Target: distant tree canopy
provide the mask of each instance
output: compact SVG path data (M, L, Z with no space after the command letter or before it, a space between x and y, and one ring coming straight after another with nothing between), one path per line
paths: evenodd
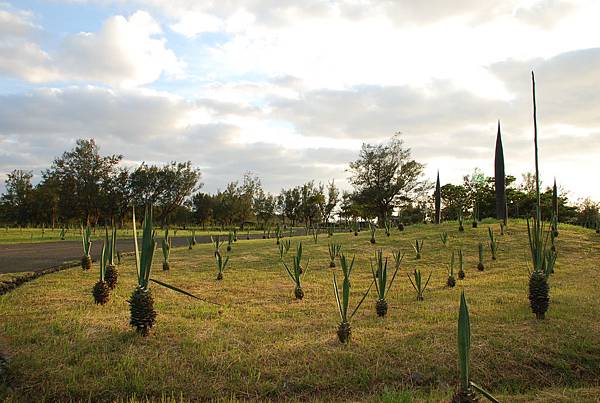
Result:
M351 174L350 181L355 190L353 198L364 210L371 210L381 223L388 217L392 215L393 209L404 202L410 202L429 185L423 178L424 165L411 159L410 149L404 147L402 140L395 136L388 143L377 145L363 144L358 159L350 163L350 170Z
M411 158L411 152L396 135L386 143L375 145L363 144L357 160L350 162L350 183L354 189L341 192L333 180L323 184L310 180L300 185L284 188L276 195L263 190L260 178L251 172L244 173L240 180L227 183L223 189L211 194L202 192L201 172L189 162L170 162L160 166L143 163L133 170L120 166L122 155L102 156L94 140L77 140L75 147L54 160L50 168L42 172L42 181L33 186L33 172L16 169L7 175L5 192L0 197L0 223L8 225L64 226L88 222L93 225L109 224L113 220L122 226L130 216L132 205L140 208L150 203L154 206L156 219L164 225L206 225L244 228L248 224L269 227L277 223L309 226L326 225L335 220L384 220L391 217L406 224L433 220L434 208L433 184L423 177L424 165ZM444 184L441 189L441 220L456 220L459 215L467 216L475 211L478 218L496 217L494 178L485 176L478 168L465 177L461 184ZM521 186L516 186L515 176L506 176L506 198L509 218L530 218L535 209L535 176L525 172ZM593 227L599 226L598 204L588 199L575 206L569 205L564 191L558 196L558 217L560 221ZM542 217L548 221L552 216L552 188L548 187L541 195Z

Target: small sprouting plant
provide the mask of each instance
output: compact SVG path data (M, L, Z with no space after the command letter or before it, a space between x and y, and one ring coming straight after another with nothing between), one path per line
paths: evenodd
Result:
M459 232L464 232L463 217L462 212L463 211L459 212L458 217L459 228L458 229Z
M227 252L230 252L232 250L232 246L234 241L234 236L233 231L229 231L228 236L227 245L227 249L226 247Z
M188 237L187 239L188 243L188 249L191 250L193 249L193 245L194 245L193 239L192 237Z
M456 284L456 280L454 276L455 255L454 251L452 251L449 267L448 272L447 286L451 288L455 286Z
M371 269L378 296L375 307L377 315L380 317L384 317L387 313L388 309L388 305L386 300L386 296L390 289L400 268L400 264L396 264L395 270L389 284L387 281L387 273L388 259L383 260L382 252L380 249L376 255L376 265L377 269L374 268L372 259L371 262ZM400 261L401 263L402 258L401 256Z
M279 245L282 233L281 227L279 223L276 226L275 230L274 234L275 232L276 241L276 245Z
M460 375L459 380L459 385L452 398L451 402L477 402L478 398L473 389L480 393L490 401L495 403L499 403L491 394L481 387L469 380L470 364L470 350L471 342L470 321L467 303L464 294L462 290L459 310L458 325L458 358Z
M484 271L485 267L484 266L483 259L484 261L484 246L482 242L479 242L478 247L478 256L479 258L477 268L480 271Z
M414 243L413 248L415 251L416 255L416 259L421 259L423 248L424 240L420 240L422 241L420 242L417 240L415 240L415 245Z
M334 227L333 225L329 225L327 228L328 237L332 237L334 234Z
M458 278L462 280L463 279L465 278L464 263L464 257L463 250L461 249L458 250L459 262L459 267Z
M371 244L375 244L376 242L375 236L376 232L376 226L372 223L370 223L370 231L371 235L370 242Z
M172 244L171 238L170 238L169 234L169 230L168 226L165 230L165 232L164 237L161 244L161 247L163 255L163 270L167 271L170 270L170 265L169 260Z
M413 274L414 278L414 282L410 275L407 275L411 283L417 294L416 300L423 301L423 294L427 287L432 274L431 271L425 283L423 284L422 274L420 269L415 269Z
M216 279L218 280L222 280L223 278L223 273L229 261L229 255L224 258L223 258L220 252L219 250L215 251L215 260L217 271L217 275Z
M60 233L60 240L65 240L66 233L66 229L63 227L62 226Z
M348 311L350 295L350 275L352 271L354 263L354 256L349 264L344 254L340 255L340 263L344 278L342 288L342 297L340 298L335 272L333 272L333 287L339 314L340 316L340 323L338 327L337 334L339 341L345 344L349 342L351 335L350 321L356 313L366 298L371 288L373 283L369 287L356 307L350 315L348 315Z
M330 243L328 247L330 259L330 263L329 266L330 268L334 268L336 267L335 258L339 256L341 249L341 245L336 243Z
M491 252L491 256L492 260L496 260L497 258L498 243L491 228L492 227L488 227L489 244Z
M444 232L440 233L440 239L442 243L445 247L448 247L449 245L449 241L448 234L446 231L442 231Z
M87 270L91 269L92 261L90 254L92 242L91 239L91 228L88 223L85 229L81 228L82 238L83 250L84 254L81 260L81 266L83 270Z
M317 244L318 242L318 237L319 231L318 226L313 226L312 231L312 235L314 243Z
M360 230L358 222L355 220L352 225L354 233L354 236L358 236L358 233Z
M394 267L396 271L401 265L402 261L404 257L404 253L402 253L399 251L397 252L392 252L392 254L394 262Z
M385 234L388 238L391 234L391 222L387 216L384 222Z
M301 300L304 296L304 292L302 288L301 281L307 270L309 261L308 260L304 269L301 264L302 254L302 245L301 241L297 247L296 254L293 258L292 270L290 269L286 263L282 259L282 263L288 275L293 282L295 286L294 291L295 298Z
M196 243L195 233L195 229L192 229L191 232L192 232L191 239L192 245L194 245L195 246L197 242Z
M476 201L473 206L472 213L472 226L473 228L477 228L478 227L479 213L479 209L478 204Z

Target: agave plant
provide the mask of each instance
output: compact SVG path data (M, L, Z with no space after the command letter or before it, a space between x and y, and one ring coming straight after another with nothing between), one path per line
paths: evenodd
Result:
M169 235L169 230L168 226L165 230L164 238L163 238L161 246L162 246L163 260L163 270L166 271L170 270L170 264L169 259L172 245L172 241Z
M280 260L284 259L283 258L288 252L290 248L291 244L291 240L289 238L288 240L284 240L280 243L278 247Z
M136 287L128 301L130 308L130 325L135 328L137 332L144 336L148 335L156 320L156 312L154 309L154 302L149 285L150 281L175 291L191 297L199 300L199 298L185 291L173 286L157 280L150 278L151 271L154 254L156 248L155 235L153 227L152 212L152 208L146 208L143 224L143 233L142 237L141 250L138 244L138 238L134 235L134 245L137 279L137 283ZM133 210L133 232L137 235L136 225L135 210Z
M391 222L389 218L387 216L384 222L385 233L386 237L390 237L391 233Z
M282 234L282 232L279 222L276 226L275 230L276 244L277 245L281 244L280 243L280 239Z
M211 236L210 238L213 245L215 256L217 252L219 252L221 247L223 243L220 239L220 236L218 235L214 236L216 237Z
M376 226L372 223L370 223L370 232L371 236L370 241L371 244L375 244L376 242L375 236L376 232Z
M304 292L302 288L301 281L307 270L309 261L308 260L304 269L301 264L302 254L302 245L300 241L296 251L296 254L293 258L292 270L290 269L286 263L282 261L285 269L290 278L294 283L295 286L294 291L295 298L301 300L304 296Z
M553 239L559 236L558 227L558 194L556 182L556 177L554 181L552 193L552 215L551 220L552 226L551 230L553 235Z
M233 241L236 242L237 242L238 238L237 240L237 228L233 228Z
M327 228L327 231L328 237L332 237L334 234L334 227L333 225L329 225Z
M188 243L188 249L191 250L193 249L193 245L194 245L193 239L192 237L188 237L187 239Z
M85 230L81 226L82 239L83 249L84 253L81 262L81 266L83 270L87 270L91 269L92 259L90 254L92 242L91 239L91 228L88 223Z
M93 297L96 304L105 305L103 304L107 303L110 297L110 289L105 279L106 269L108 262L107 242L104 241L100 258L100 277L98 282L94 286L92 290Z
M404 231L404 225L403 223L399 223L398 225L398 229L400 232Z
M392 252L392 254L394 262L394 268L397 269L401 266L402 261L404 257L404 253L401 253L400 249L398 252Z
M111 230L111 236L109 240L108 234L108 230L105 228L106 236L105 234L106 239L107 249L108 262L106 267L105 278L106 282L110 289L114 289L118 281L118 271L114 261L116 245L117 230L114 226Z
M197 242L196 243L195 233L195 229L192 229L191 232L191 241L193 246L195 246Z
M318 239L319 231L318 226L313 226L312 229L312 235L314 243L316 244L318 243Z
M444 232L440 233L440 239L442 243L446 248L449 246L449 241L448 234L446 231L442 231Z
M455 286L456 284L456 280L454 276L454 275L455 254L452 250L451 258L449 266L448 273L447 286L451 288Z
M479 213L479 209L477 201L475 201L473 206L472 213L472 228L476 228L478 227Z
M390 290L401 265L402 257L399 258L400 262L396 264L395 270L389 283L387 281L387 273L388 259L383 260L381 249L376 255L376 263L377 269L374 268L372 259L371 262L371 269L377 292L378 298L375 306L376 312L379 317L383 317L387 314L388 308L386 297L389 291Z
M63 227L62 226L60 233L60 240L65 240L66 234L66 229Z
M499 403L490 393L478 385L469 380L471 336L470 329L470 322L468 308L464 293L462 290L460 302L458 322L458 358L460 377L460 381L457 389L453 395L451 403L466 403L477 402L478 398L475 391L479 392L491 402Z
M541 216L540 185L539 178L538 145L535 92L535 81L534 74L532 71L533 116L534 128L535 174L536 172L536 213L531 226L528 218L527 222L529 243L533 268L530 274L529 283L529 298L531 308L537 319L544 319L549 305L549 287L548 278L550 274L550 269L553 269L555 260L548 264L547 258L552 255L548 253L547 246L548 235L544 238L544 227Z
M492 260L496 260L497 258L498 243L491 228L492 227L488 227L488 234L490 242L489 243L492 259Z
M228 232L227 249L226 247L227 252L230 252L232 250L232 246L234 241L234 235L232 231L230 231Z
M434 196L435 202L434 200L435 210L434 223L436 224L440 224L441 220L441 191L440 182L439 171L438 169L437 175L436 186Z
M420 240L422 241L420 242L417 240L415 240L415 245L413 245L413 249L415 250L416 258L417 259L421 259L423 248L424 240Z
M465 278L464 263L464 257L463 250L461 249L458 250L459 262L459 267L458 278L462 280L463 279Z
M342 295L341 299L336 278L335 271L333 274L333 287L339 314L340 316L340 322L338 327L337 334L339 341L344 344L349 342L351 335L351 330L350 321L356 313L366 298L373 284L370 285L360 301L349 316L348 313L350 294L350 275L352 271L354 263L354 256L349 264L344 254L340 255L340 263L344 278L342 288Z
M461 210L458 215L458 220L459 226L458 231L460 232L464 232L463 220L462 209L461 207Z
M479 257L477 268L480 271L484 271L485 267L483 262L484 258L484 246L482 242L479 242L478 247L478 259Z
M334 268L336 267L335 258L339 256L341 249L341 245L336 243L330 243L328 247L330 259L330 263L329 266L330 268Z
M410 275L407 275L411 283L417 294L417 298L415 298L419 301L423 301L423 294L427 287L432 274L431 271L424 285L422 279L422 274L420 269L415 269L413 274L414 278L414 282Z
M360 230L359 226L357 221L355 220L353 223L354 236L358 236L358 233Z
M215 251L215 260L217 271L217 275L216 279L218 280L222 280L223 278L223 273L229 261L229 256L225 256L224 260L219 250Z

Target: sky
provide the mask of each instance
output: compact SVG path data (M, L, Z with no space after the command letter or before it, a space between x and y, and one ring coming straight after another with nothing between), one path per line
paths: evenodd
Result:
M124 166L189 160L202 171L203 191L214 192L250 170L260 177L266 191L274 192L312 180L325 183L333 179L341 188L348 189L348 163L356 159L362 143L382 143L398 132L416 160L426 164L426 175L433 180L438 169L442 183L458 183L476 167L492 176L497 120L501 122L507 174L519 177L534 167L531 91L531 69L536 75L541 180L544 187L552 183L554 176L573 202L588 196L600 201L600 187L591 185L591 170L600 153L600 0L433 0L420 2L399 0L219 0L0 0L0 192L7 173L15 169L33 170L37 181L41 172L80 138L95 138L103 154L122 154Z

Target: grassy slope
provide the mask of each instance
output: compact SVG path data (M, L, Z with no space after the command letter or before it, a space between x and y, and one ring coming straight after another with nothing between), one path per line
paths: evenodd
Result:
M403 268L388 298L390 306L387 319L377 319L374 310L375 293L371 294L354 319L351 345L340 346L335 335L338 321L328 267L327 238L323 235L316 246L305 236L305 255L312 258L304 286L305 298L301 303L293 300L293 286L279 265L274 240L257 240L236 244L223 282L216 282L210 245L198 245L193 251L181 250L172 254L172 272L162 273L157 253L155 277L191 291L210 300L222 303L221 307L195 301L158 286L153 288L159 318L151 336L143 340L128 328L128 297L134 286L134 267L130 259L119 268L122 276L109 304L95 307L90 292L97 275L74 269L47 276L0 298L0 349L10 356L13 389L0 391L17 400L44 397L51 399L112 399L139 396L159 397L165 394L192 399L227 398L353 399L395 401L438 400L449 397L456 379L456 319L460 289L464 287L470 305L472 329L472 380L487 387L505 401L597 401L600 395L600 338L597 261L600 254L600 240L592 231L564 226L557 241L559 256L556 272L551 279L551 305L546 321L536 321L530 312L527 297L527 256L526 226L512 222L509 233L500 238L499 260L493 263L486 248L486 272L477 272L477 242L487 240L487 225L458 234L455 223L410 227L387 238L379 232L377 246L368 244L369 233L334 235L346 254L357 254L357 265L353 274L352 306L372 281L368 261L377 247L389 256L399 248L406 252ZM452 246L465 248L467 278L454 289L444 288L450 251L441 246L439 231L448 230ZM405 274L417 267L434 272L423 302L418 302ZM426 239L422 261L415 261L411 245L417 237Z

